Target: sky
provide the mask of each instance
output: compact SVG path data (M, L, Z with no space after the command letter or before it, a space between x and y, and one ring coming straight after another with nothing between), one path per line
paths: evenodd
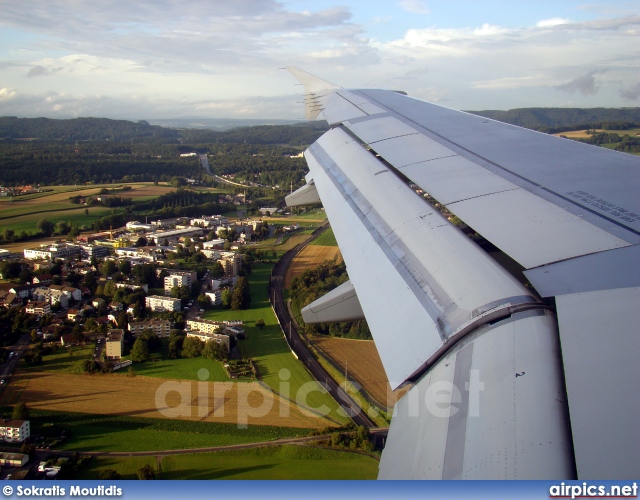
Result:
M67 118L89 116L120 119L227 118L297 119L303 116L302 89L282 66L296 66L344 88L382 88L405 91L411 96L460 110L510 109L524 107L640 107L640 1L617 0L603 1L547 0L447 0L139 0L0 0L0 116Z

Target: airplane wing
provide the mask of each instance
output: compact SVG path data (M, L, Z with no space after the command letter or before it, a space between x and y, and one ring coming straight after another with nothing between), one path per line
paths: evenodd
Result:
M303 310L304 321L322 322L366 316L391 386L413 385L396 406L380 467L379 478L480 479L554 479L583 478L632 479L640 474L640 371L637 359L640 352L640 158L539 133L424 102L394 91L343 89L295 68L287 68L304 86L307 119L322 114L331 128L304 153L310 169L306 186L286 198L290 206L322 201L346 264L351 281ZM500 252L488 252L447 219L456 216ZM522 271L528 280L513 277Z

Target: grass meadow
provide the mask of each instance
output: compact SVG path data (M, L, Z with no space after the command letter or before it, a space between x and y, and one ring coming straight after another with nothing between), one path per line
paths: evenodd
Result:
M79 451L108 452L122 452L155 451L223 446L268 441L282 438L307 436L310 429L254 425L250 425L243 429L234 424L166 419L146 418L124 415L102 415L31 409L32 434L45 434L59 433L64 430L69 437L56 449Z
M243 357L253 359L259 370L263 381L277 393L289 392L289 397L295 400L297 395L304 398L310 407L317 408L325 405L331 409L329 417L346 424L349 420L338 411L339 407L330 395L325 393L302 364L294 357L285 340L269 301L268 292L268 282L272 266L266 264L257 264L248 278L251 286L252 302L251 309L242 311L222 310L206 311L204 318L218 321L238 319L243 320L248 337L238 343ZM280 371L288 370L289 379L284 383L280 376ZM258 319L263 319L266 326L262 329L256 328L255 323Z
M247 480L270 479L292 480L319 479L375 479L378 471L378 461L371 457L344 451L330 450L304 446L289 445L243 450L196 454L166 456L161 458L151 457L104 457L96 458L79 478L84 479L98 479L99 469L115 469L122 475L122 479L137 479L136 470L148 464L156 471L156 479L189 479L194 480L217 479Z

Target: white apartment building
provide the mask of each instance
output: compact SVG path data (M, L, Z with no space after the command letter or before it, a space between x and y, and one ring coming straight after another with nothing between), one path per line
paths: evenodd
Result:
M26 420L0 420L0 438L7 442L11 442L15 443L22 442L30 436L30 421Z
M178 299L167 297L152 295L146 297L145 300L146 307L155 312L174 311L181 311L181 303L180 299Z
M150 330L159 337L168 336L170 332L171 328L171 322L168 320L152 319L147 321L129 322L129 330L132 335L136 336L140 334L143 330Z
M61 242L57 242L59 243L45 244L37 248L24 249L23 254L25 259L33 260L44 259L53 260L58 258L63 259L81 252L81 248L77 245Z
M166 296L169 296L173 287L178 286L178 287L183 286L191 287L191 284L197 280L197 272L185 271L167 270L170 274L164 278L164 292Z
M195 320L187 320L187 327L189 330L196 331L203 333L215 333L223 329L225 325L224 323L210 320L197 319Z
M216 342L225 346L228 352L230 349L230 339L228 335L224 334L211 333L207 333L196 331L187 331L187 337L194 337L206 343L208 341L212 341Z

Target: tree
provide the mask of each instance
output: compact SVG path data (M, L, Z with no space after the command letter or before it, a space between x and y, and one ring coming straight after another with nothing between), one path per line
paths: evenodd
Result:
M53 223L46 219L40 219L36 224L36 228L45 236L50 237L53 233L55 228Z
M149 356L149 349L147 341L139 337L135 342L132 348L130 357L133 362L142 362L147 360Z
M116 269L116 265L114 261L110 260L105 260L101 267L101 271L102 275L106 277L111 275L115 273Z
M148 347L149 351L158 351L161 347L161 341L157 335L153 331L149 329L145 329L140 333L139 338L147 342Z
M201 355L206 358L212 360L223 360L227 359L228 355L228 351L225 345L214 340L208 340L204 346Z
M130 261L126 260L119 264L118 268L120 272L127 276L129 276L131 272L131 265Z
M142 247L147 246L148 242L147 238L140 236L136 241L134 244L137 247Z
M70 224L66 221L61 221L63 220L59 221L55 224L55 233L61 235L65 235L69 233L71 229L71 228Z
M232 295L232 291L229 289L224 289L221 293L221 303L224 308L230 308L231 306Z
M0 274L2 274L3 279L14 279L19 277L22 270L22 266L19 262L15 261L5 261L0 263Z
M153 470L150 465L149 466L148 464L143 467L137 470L137 476L139 480L151 480L155 479L155 474Z
M5 228L4 232L3 233L3 238L5 242L9 242L9 243L13 242L15 236L15 232L13 229Z
M225 272L224 268L220 262L216 262L211 268L211 277L214 278L219 278L223 276L224 276Z
M179 286L172 287L171 292L171 297L180 299L184 302L189 300L191 293L190 287L185 285L177 287Z
M231 300L231 309L234 310L246 309L249 308L251 301L251 295L248 280L244 277L239 277L235 286L233 292Z
M101 469L98 474L98 478L101 480L116 480L121 479L121 475L114 469Z
M190 358L194 358L200 356L202 352L204 345L202 341L195 337L186 337L183 342L182 357Z
M12 413L12 420L28 420L30 415L29 410L24 402L18 402L14 407Z
M207 308L211 306L211 297L205 294L200 294L197 299L198 305L202 308Z

